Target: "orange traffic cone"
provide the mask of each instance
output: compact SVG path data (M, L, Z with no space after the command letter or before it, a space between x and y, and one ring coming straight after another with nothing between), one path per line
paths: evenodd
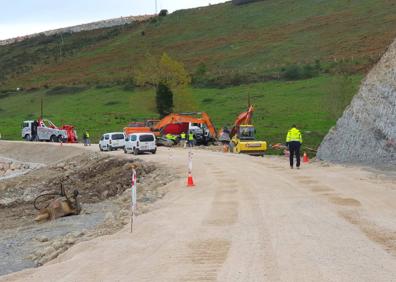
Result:
M303 157L303 162L305 163L309 163L309 158L307 154L306 153L305 151Z
M189 173L188 176L187 183L187 187L192 187L196 186L194 184L193 178L191 173Z

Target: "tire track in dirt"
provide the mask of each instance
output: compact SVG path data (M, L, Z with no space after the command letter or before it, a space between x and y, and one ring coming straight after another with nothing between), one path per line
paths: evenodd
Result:
M311 187L311 191L321 193L320 195L326 198L330 202L342 208L337 213L348 222L358 227L368 239L382 246L386 251L396 257L396 232L381 228L374 223L370 222L362 217L358 211L354 209L362 206L361 202L353 198L347 197L342 197L335 193L331 193L335 191L327 186L317 185L319 183L305 176L296 177L301 184L315 185Z
M231 241L220 238L208 238L204 240L196 240L187 244L189 255L182 260L187 262L192 268L181 281L216 281L218 273L227 258L229 250L231 247ZM209 166L210 173L217 177L216 183L229 183L226 188L218 189L215 194L209 211L206 217L203 221L204 229L211 228L219 229L225 232L233 225L237 222L239 213L238 191L236 188L236 180L225 176L224 172L217 169L214 170Z
M190 251L190 254L187 258L194 267L182 281L216 281L218 271L224 263L227 257L231 244L228 240L220 239L214 239L200 240L194 241L188 244L188 247Z
M387 252L396 258L396 231L388 230L379 226L372 222L362 217L358 212L349 210L344 210L339 212L339 215L347 221L360 229L365 235L368 239L378 244Z

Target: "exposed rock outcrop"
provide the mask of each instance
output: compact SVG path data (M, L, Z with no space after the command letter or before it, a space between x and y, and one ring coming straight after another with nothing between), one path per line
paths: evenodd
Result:
M353 99L350 106L346 109L343 115L338 121L335 127L333 127L323 141L318 152L317 157L322 160L344 163L357 163L371 166L382 167L396 167L396 41L394 41L376 66L372 69L363 82L358 93Z

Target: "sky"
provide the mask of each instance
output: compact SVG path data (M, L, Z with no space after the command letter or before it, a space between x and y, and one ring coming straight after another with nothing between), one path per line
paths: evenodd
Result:
M150 14L155 14L155 0L0 0L0 40L44 31L59 28L124 16ZM181 9L203 6L225 2L225 0L157 0L158 4L158 10L166 9L170 12Z

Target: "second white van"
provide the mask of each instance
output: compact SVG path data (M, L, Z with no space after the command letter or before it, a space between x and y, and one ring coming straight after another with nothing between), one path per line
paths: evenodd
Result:
M109 133L103 134L99 142L99 147L100 151L111 151L119 149L123 149L125 145L125 136L123 132L112 132L114 133Z
M146 152L150 152L155 155L157 148L155 135L152 133L133 133L135 134L131 134L126 138L124 150L125 153L132 153L136 155Z

